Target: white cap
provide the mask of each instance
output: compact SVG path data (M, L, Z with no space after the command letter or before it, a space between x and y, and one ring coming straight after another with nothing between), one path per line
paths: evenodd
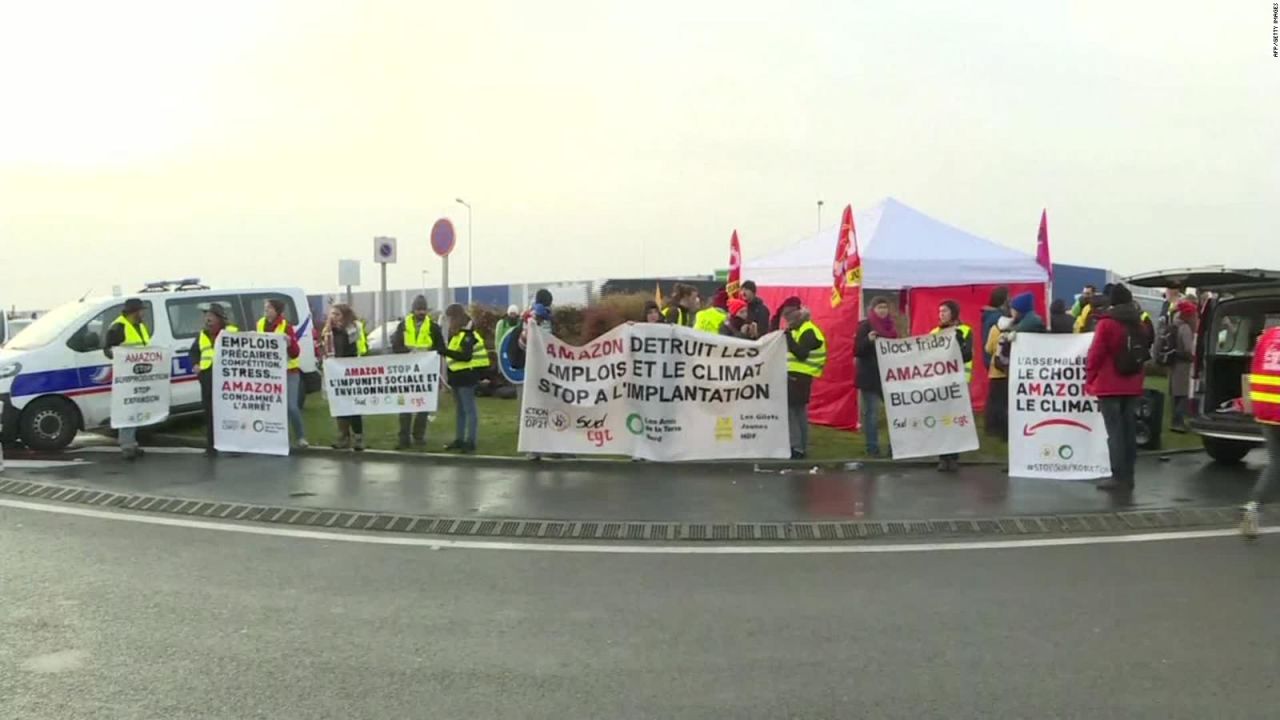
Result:
M518 306L514 304L508 305L507 312L509 314L519 314L520 311Z

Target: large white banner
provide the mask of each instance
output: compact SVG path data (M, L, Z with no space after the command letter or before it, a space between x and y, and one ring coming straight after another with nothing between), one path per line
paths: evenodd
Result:
M331 357L324 361L325 384L331 417L339 417L403 413L433 412L437 411L441 363L436 352L343 358Z
M877 339L878 359L894 460L978 450L979 446L961 348L954 331L896 339Z
M141 427L161 422L168 417L170 410L170 388L171 366L169 349L160 347L120 347L113 348L113 356L110 423L112 428Z
M247 332L239 333L222 332L217 336L213 372L213 411L215 448L221 451L289 455L289 436L287 416L287 339L283 334Z
M1110 476L1110 466L1106 431L1098 399L1085 393L1086 358L1094 334L1018 334L1012 345L1009 385L1009 463L1011 476L1081 480Z
M534 325L530 325L519 442L521 452L625 455L659 461L731 458L789 458L785 338L778 332L757 341L718 336L666 324L623 325L581 347L568 345Z

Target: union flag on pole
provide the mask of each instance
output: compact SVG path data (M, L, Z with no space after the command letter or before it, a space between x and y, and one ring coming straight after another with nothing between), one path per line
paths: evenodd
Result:
M741 250L738 235L736 230L734 230L731 237L729 266L727 280L725 288L729 298L734 298L738 296L740 292L741 282Z
M849 286L862 286L862 273L861 260L857 241L852 206L848 204L844 210L833 265L833 289L831 304L833 308L839 306L843 300L845 288Z

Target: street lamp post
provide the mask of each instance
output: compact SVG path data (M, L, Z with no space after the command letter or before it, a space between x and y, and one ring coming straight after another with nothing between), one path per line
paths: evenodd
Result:
M821 231L822 227L822 209L824 202L820 198L817 202L818 224L818 230Z
M472 217L472 205L460 198L456 198L456 202L464 206L468 211L468 244L467 248L468 270L468 280L466 296L466 303L469 308L472 303L473 281L472 276L473 240Z

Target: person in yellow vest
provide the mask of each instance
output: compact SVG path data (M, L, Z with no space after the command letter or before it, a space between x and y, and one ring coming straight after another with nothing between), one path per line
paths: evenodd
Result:
M294 446L297 450L310 447L306 437L301 405L303 392L299 358L300 349L295 331L286 318L286 306L284 300L273 298L264 302L264 316L257 321L256 331L262 333L274 333L286 335L287 341L287 394L286 401L289 425L296 438Z
M450 338L444 352L447 362L449 383L454 395L456 410L456 432L454 441L446 446L445 450L456 450L466 453L475 452L478 436L478 409L475 392L478 384L482 381L492 365L482 336L476 329L462 305L452 304L446 310L446 319L450 327Z
M150 333L144 322L145 304L137 298L131 298L125 301L120 315L109 327L104 338L104 354L109 358L113 358L113 347L145 346L150 344ZM132 460L144 454L136 439L137 427L119 428L118 439L122 454L127 460Z
M1262 503L1280 479L1280 327L1272 327L1265 330L1257 340L1250 369L1248 394L1254 420L1260 424L1267 451L1267 465L1258 478L1251 492L1250 499L1243 508L1241 531L1246 538L1255 539L1259 532L1259 510Z
M668 324L693 327L695 314L700 307L701 301L696 287L683 283L676 283L673 288L673 293L663 314Z
M965 365L966 381L971 380L972 374L973 344L973 332L971 327L960 320L961 312L959 304L952 300L947 300L939 305L939 324L930 332L937 334L952 331L960 344L962 359ZM955 472L959 470L959 454L944 454L939 456L938 470L942 472Z
M195 339L188 353L191 367L196 370L201 392L201 401L206 431L206 443L205 456L215 457L217 453L214 443L213 390L213 377L212 372L216 347L216 339L221 332L238 332L238 327L228 321L225 308L220 303L212 303L202 307L204 311L204 327Z
M709 307L697 311L694 320L694 329L711 334L718 334L722 326L730 316L727 310L729 299L727 293L724 288L719 288L715 294Z
M822 376L827 356L827 342L820 328L812 322L809 310L801 305L798 298L790 298L783 303L787 308L783 314L787 331L785 335L788 352L788 412L791 452L792 459L804 459L807 452L809 424L807 410L814 380Z
M391 337L391 345L393 352L397 354L435 352L443 354L445 344L439 323L433 321L428 312L428 304L425 295L418 295L412 300L410 313L399 323ZM425 448L427 427L429 415L426 411L417 413L400 413L399 418L399 435L396 448L402 450L412 447Z
M325 331L326 339L326 346L331 346L331 356L337 358L363 357L368 354L368 343L366 330L363 322L357 318L352 308L347 303L336 303L331 306ZM357 452L365 450L363 418L357 415L336 418L338 429L338 436L332 447L339 450L351 449Z

